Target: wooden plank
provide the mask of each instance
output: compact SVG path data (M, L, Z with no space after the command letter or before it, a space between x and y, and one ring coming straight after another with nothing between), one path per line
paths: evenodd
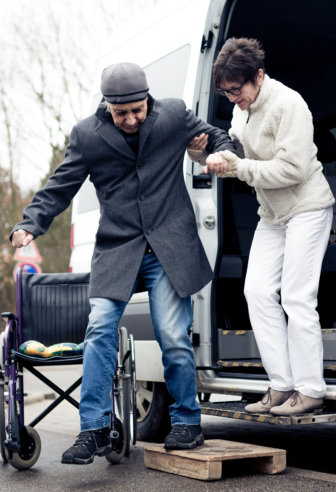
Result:
M253 468L259 472L271 474L279 473L285 470L286 466L286 451L280 449L272 448L245 443L236 442L224 440L207 440L202 446L189 450L174 450L168 451L164 449L163 444L149 444L144 447L144 458L145 466L167 472L202 480L217 480L221 478L222 474L222 462L230 460L240 460L249 459L249 463L252 463Z
M145 448L144 459L145 466L162 471L192 478L203 480L216 480L221 478L222 472L222 461L202 461L188 458L187 456L174 455L172 451L168 451L163 454L154 450L149 450Z
M257 471L261 473L272 474L276 474L281 472L285 470L286 466L286 453L282 454L276 454L272 456L268 457L258 458L254 458L252 461L252 467Z

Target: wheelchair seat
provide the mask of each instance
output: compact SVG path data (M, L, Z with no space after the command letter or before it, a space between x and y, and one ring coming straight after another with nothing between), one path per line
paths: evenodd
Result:
M64 365L78 364L82 364L83 360L83 355L65 356L67 357L61 356L52 356L47 358L37 357L32 356L24 354L18 351L12 349L11 353L14 355L15 359L23 364L27 363L36 366Z

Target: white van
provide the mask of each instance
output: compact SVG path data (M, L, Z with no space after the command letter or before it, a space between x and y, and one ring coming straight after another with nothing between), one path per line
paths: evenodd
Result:
M336 4L334 0L202 0L180 1L178 7L168 5L154 23L109 53L102 61L100 68L119 61L134 61L145 67L151 94L155 97L182 97L199 117L220 128L229 129L233 105L226 99L215 94L212 85L212 64L227 37L251 37L261 40L266 51L266 70L268 74L300 92L308 103L314 118L315 138L326 175L334 190L336 181L336 101L333 95L336 84L336 34L335 26ZM215 274L215 280L193 297L194 323L192 337L197 368L199 395L203 413L288 425L318 422L336 421L335 405L336 395L336 313L333 294L336 278L336 244L330 243L324 261L319 294L319 311L324 338L325 378L327 383L326 412L318 416L283 417L246 415L243 408L247 400L255 400L266 391L269 383L261 362L249 320L243 292L243 286L250 246L257 221L257 203L253 189L235 178L217 179L203 174L199 165L185 158L185 178L192 201L200 236ZM134 295L121 321L135 337L137 376L138 439L160 439L167 425L169 398L164 383L160 351L153 337L146 291ZM72 218L72 246L71 267L73 272L88 271L99 217L98 203L92 185L86 181L74 200ZM233 395L232 402L212 402L211 394ZM101 96L98 92L94 98L95 105Z

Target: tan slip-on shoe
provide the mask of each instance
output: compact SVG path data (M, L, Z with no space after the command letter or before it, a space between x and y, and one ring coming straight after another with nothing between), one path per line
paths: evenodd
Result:
M322 412L323 408L323 398L314 398L303 394L298 392L299 391L294 391L292 395L288 399L286 402L279 406L275 406L271 408L270 413L278 415L288 415L308 413L318 413Z
M294 390L286 391L278 391L273 389L269 387L267 391L260 401L245 406L245 410L250 413L269 413L271 408L276 405L280 405L286 401L292 394Z

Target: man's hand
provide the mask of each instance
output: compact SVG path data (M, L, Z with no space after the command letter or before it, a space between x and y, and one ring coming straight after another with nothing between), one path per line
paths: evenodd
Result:
M227 160L222 156L223 152L220 151L209 155L206 160L206 165L203 169L203 173L207 174L211 172L217 175L224 175L228 168L228 164Z
M15 248L19 248L27 246L34 238L34 236L26 231L21 229L20 229L16 231L15 231L12 236L12 244Z

